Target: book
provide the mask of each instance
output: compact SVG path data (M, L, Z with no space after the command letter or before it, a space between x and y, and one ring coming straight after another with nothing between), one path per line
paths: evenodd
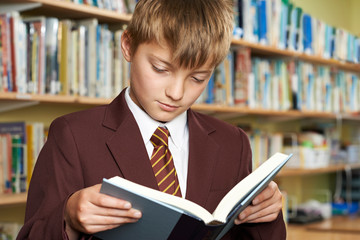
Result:
M83 48L84 54L83 52L85 58L83 64L82 68L85 70L84 74L85 78L80 87L80 95L83 95L92 97L96 97L96 71L97 51L96 40L97 36L98 20L94 18L95 19L88 19L82 20L78 22L80 30L82 27L85 29L84 50Z
M103 179L102 186L100 192L115 197L131 202L132 206L142 212L142 217L138 222L130 224L126 224L116 228L96 233L95 236L105 240L118 239L219 239L231 229L238 214L249 205L255 196L261 192L275 176L286 163L290 159L291 155L287 155L280 153L276 153L255 170L231 189L220 202L215 210L212 214L202 207L188 200L170 195L135 183L117 176L109 179Z
M46 18L45 25L45 59L46 63L45 74L45 93L52 94L57 94L60 90L60 86L58 76L58 39L59 23L59 19L55 18Z
M28 82L31 82L28 87L28 93L43 94L45 93L45 70L46 66L45 55L45 22L46 20L44 16L38 16L36 17L27 17L23 19L24 22L27 26L29 32L29 36L32 37L32 49L31 58L29 58L31 76Z
M7 161L8 166L11 165L11 187L13 193L19 193L27 190L23 187L26 186L26 153L25 155L26 148L26 138L27 140L26 131L26 122L2 122L0 125L0 134L11 134L7 152L10 152L9 158Z
M0 190L0 194L5 193L11 193L12 191L12 161L11 136L9 133L3 134L0 133L0 166L1 170L0 175L0 185L1 183Z

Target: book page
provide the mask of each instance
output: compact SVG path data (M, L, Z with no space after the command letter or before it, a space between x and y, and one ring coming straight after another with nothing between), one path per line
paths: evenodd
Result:
M107 180L109 182L119 187L134 193L141 196L147 197L148 199L152 199L156 201L161 202L174 207L181 209L185 212L189 213L194 216L204 221L206 224L213 221L213 216L206 209L195 203L183 198L178 197L150 188L144 186L130 181L120 177L116 176Z
M262 164L255 170L241 181L231 190L230 190L220 202L217 207L213 213L214 219L221 222L226 222L227 216L237 203L246 198L247 195L258 186L258 184L262 181L272 172L277 169L280 165L284 165L287 160L289 159L289 155L287 155L280 153L276 153L266 161Z

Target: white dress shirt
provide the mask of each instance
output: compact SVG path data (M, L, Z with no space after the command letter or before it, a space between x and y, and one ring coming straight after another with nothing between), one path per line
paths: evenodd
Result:
M166 127L170 131L170 136L168 142L169 149L173 157L175 168L177 172L181 193L184 199L186 192L187 175L188 167L189 141L189 134L187 122L187 113L186 111L171 121L164 124L153 119L144 111L138 106L134 103L129 94L130 87L127 87L125 94L125 98L126 102L136 121L141 133L149 158L150 159L154 148L150 140L152 135L158 126Z

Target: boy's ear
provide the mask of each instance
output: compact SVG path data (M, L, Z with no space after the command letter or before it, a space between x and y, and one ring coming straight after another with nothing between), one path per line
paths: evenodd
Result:
M127 31L125 30L121 37L121 47L122 53L127 62L131 62L131 39Z

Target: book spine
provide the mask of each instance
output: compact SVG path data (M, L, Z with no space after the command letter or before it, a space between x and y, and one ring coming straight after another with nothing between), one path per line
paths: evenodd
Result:
M6 14L0 14L1 30L1 38L2 58L2 85L2 89L0 89L1 90L6 92L9 91L9 76L10 78L9 69L9 64L8 66L9 58L8 56L9 52L9 48L8 37L9 27L8 22L8 18Z
M259 38L259 43L265 45L269 44L268 43L268 39L267 34L268 34L267 23L267 4L265 0L258 0L257 4L258 12L258 26L259 32L258 30Z

